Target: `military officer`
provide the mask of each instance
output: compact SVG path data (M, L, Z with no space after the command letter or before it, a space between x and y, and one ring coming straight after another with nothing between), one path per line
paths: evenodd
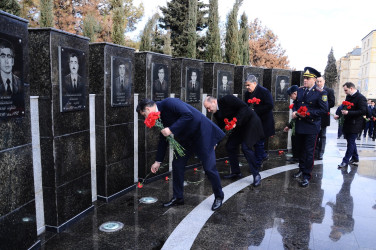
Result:
M303 74L304 80L304 88L298 88L297 94L296 105L294 105L292 117L297 119L296 122L295 131L299 145L300 145L298 154L299 156L299 171L292 176L295 178L303 177L300 183L300 187L307 187L311 178L311 174L314 163L314 152L317 136L321 128L321 116L327 113L328 108L327 93L325 90L320 90L315 86L316 78L321 76L320 72L311 67L306 67ZM307 111L302 113L297 111L302 107L306 107Z

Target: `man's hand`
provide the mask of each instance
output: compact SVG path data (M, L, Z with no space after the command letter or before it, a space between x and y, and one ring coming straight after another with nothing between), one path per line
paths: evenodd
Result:
M289 127L286 126L283 130L284 132L288 132L289 131Z
M343 115L347 115L348 114L348 110L341 110L341 111Z
M298 117L297 114L296 110L295 112L292 113L292 118L294 119Z
M334 119L337 120L339 119L339 116L338 115L334 115Z
M165 137L166 137L172 134L171 130L167 127L167 128L162 129L161 132Z
M158 170L160 166L160 163L159 162L155 162L151 167L151 172L155 174Z

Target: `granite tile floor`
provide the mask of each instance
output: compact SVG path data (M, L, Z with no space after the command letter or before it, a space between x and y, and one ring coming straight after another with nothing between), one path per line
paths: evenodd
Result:
M350 166L345 170L338 170L337 166L346 150L346 140L337 138L337 123L332 120L332 126L328 128L326 152L322 161L315 161L312 180L308 188L301 188L290 175L296 171L297 165L288 163L285 155L271 154L269 160L264 163L261 174L263 179L261 187L255 188L250 185L253 180L244 159L241 159L244 178L234 181L222 179L225 195L225 201L221 209L213 213L210 209L213 199L210 183L205 177L201 166L197 170L191 169L186 170L185 205L169 208L163 208L160 202L169 200L172 194L172 182L160 179L128 193L108 203L97 202L93 211L61 233L55 234L47 232L41 235L42 249L191 249L342 249L376 249L376 143L367 137L357 142L360 159L359 167ZM98 229L101 224L109 221L118 221L124 224L123 230L106 234ZM217 165L221 175L229 173L229 166L220 160ZM159 201L150 205L138 202L141 197L155 197Z

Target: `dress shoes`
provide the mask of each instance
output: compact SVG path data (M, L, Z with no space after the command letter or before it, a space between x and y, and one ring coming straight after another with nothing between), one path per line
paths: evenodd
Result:
M242 173L231 173L231 174L223 176L223 178L228 179L237 179L242 177Z
M293 178L297 178L301 177L303 173L302 172L300 169L299 171L293 174L292 176Z
M309 184L309 180L308 179L304 179L299 183L300 187L307 187Z
M350 159L349 163L353 165L358 165L359 161L358 159Z
M338 169L343 168L345 168L349 165L346 163L342 162L342 163L338 165Z
M222 206L223 198L215 198L215 199L214 201L211 209L214 211L218 209Z
M169 202L163 203L163 207L169 207L177 205L184 205L184 199L182 198L178 199L178 198L173 197Z
M255 187L257 187L261 185L261 177L259 173L258 175L254 176L254 181L252 185Z

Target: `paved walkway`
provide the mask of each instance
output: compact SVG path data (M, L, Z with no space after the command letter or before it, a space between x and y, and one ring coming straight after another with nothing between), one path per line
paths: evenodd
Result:
M236 181L222 180L225 194L225 202L221 209L213 213L210 208L214 199L212 195L211 187L201 168L196 171L192 169L186 170L185 205L169 208L163 208L160 202L169 200L172 195L172 181L158 180L116 199L109 203L98 202L92 212L60 234L45 233L41 236L43 249L219 249L366 249L376 249L376 151L375 142L367 138L357 141L360 160L359 167L350 166L344 171L336 169L346 149L346 140L337 139L337 123L332 120L332 126L328 128L326 152L322 161L315 161L312 180L308 188L301 188L290 175L296 171L297 165L287 163L285 155L274 155L264 164L261 174L263 179L260 187L254 188L250 185L253 181L244 158L242 172L245 177ZM106 233L98 229L101 224L108 221L121 221L125 227L118 232ZM159 201L150 205L138 202L141 197L155 197ZM229 166L219 161L218 168L222 176L229 172Z

